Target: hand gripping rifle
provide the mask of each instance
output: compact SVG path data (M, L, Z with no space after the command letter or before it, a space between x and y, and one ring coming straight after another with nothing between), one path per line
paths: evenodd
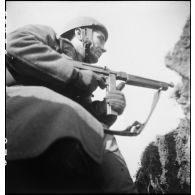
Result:
M125 84L142 87L154 89L158 91L154 94L152 106L149 114L145 122L143 123L136 121L131 125L126 128L125 130L119 131L113 130L109 130L107 126L103 124L104 128L104 132L108 134L111 134L125 136L134 136L139 135L146 125L155 107L156 106L160 96L160 93L163 89L164 91L166 90L170 87L174 87L174 83L168 83L160 81L154 80L149 79L138 76L128 74L124 72L121 72L113 71L105 67L96 66L84 63L82 63L82 65L77 64L73 67L80 69L86 70L90 70L98 74L102 74L102 75L106 76L107 87L106 89L107 93L112 90L116 90L116 80L119 80L124 81ZM112 107L108 102L107 107L107 115L112 115L116 116L118 115L113 109L112 111Z

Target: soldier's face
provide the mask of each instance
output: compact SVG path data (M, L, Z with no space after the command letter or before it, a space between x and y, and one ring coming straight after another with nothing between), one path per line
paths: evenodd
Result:
M89 49L91 61L93 62L97 62L100 57L106 50L104 48L105 42L105 38L104 34L100 31L95 31L97 30L93 31L92 42Z

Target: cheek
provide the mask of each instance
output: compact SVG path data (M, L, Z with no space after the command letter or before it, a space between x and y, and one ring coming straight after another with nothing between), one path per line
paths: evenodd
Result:
M102 47L102 44L99 39L95 37L93 40L93 46L97 48Z
M96 43L92 43L90 47L90 49L91 53L92 53L96 52L99 48L99 45Z
M94 43L92 45L94 49L98 48L99 46L100 45L96 42L92 42Z

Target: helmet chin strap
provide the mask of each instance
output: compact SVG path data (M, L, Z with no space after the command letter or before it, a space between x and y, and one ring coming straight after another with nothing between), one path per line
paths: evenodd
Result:
M90 28L83 28L85 29L81 29L82 36L83 46L85 49L85 57L84 62L91 63L96 63L97 61L98 60L94 58L94 57L90 55L90 47L92 43L93 30Z
M86 44L91 44L92 41L93 31L91 28L83 28L85 29L81 29L82 39L84 47Z

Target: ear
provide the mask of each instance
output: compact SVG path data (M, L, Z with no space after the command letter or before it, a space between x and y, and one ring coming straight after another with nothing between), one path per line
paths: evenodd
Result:
M79 38L77 39L81 41L82 41L82 32L81 28L76 28L75 31L75 37Z

